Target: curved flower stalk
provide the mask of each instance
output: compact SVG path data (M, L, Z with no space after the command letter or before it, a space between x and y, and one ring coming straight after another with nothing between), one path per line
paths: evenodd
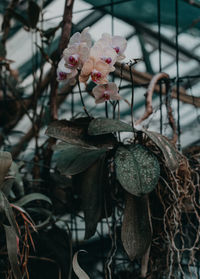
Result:
M115 51L117 55L117 61L120 61L124 59L125 58L124 51L126 50L127 44L127 40L120 36L111 36L111 35L107 33L103 33L101 39L97 41L97 44L103 44L101 45L110 47L115 50Z
M113 100L120 100L121 98L121 97L118 93L119 90L117 86L114 82L110 82L107 84L101 84L96 86L93 90L93 94L95 98L95 102L96 104L106 102L104 101Z

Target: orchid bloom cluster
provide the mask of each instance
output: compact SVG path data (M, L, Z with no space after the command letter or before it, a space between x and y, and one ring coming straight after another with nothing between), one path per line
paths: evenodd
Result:
M57 74L57 80L60 82L67 81L73 83L79 71L79 81L86 84L90 77L93 82L97 84L93 90L93 94L95 98L95 102L98 104L109 100L120 100L121 98L118 93L118 89L117 85L113 82L108 82L108 77L109 73L115 71L115 66L116 61L122 61L125 57L124 52L127 45L127 41L123 37L119 36L111 36L110 34L104 33L100 39L92 46L92 40L90 35L88 32L89 28L85 28L81 33L77 32L71 37L67 48L63 51L63 55L58 65Z

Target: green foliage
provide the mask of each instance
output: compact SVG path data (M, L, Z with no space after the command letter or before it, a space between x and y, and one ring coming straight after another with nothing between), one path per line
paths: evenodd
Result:
M81 207L84 213L85 227L85 239L89 239L91 237L95 234L97 225L101 218L104 207L104 194L106 182L105 179L105 156L101 156L101 158L99 159L84 172L79 175L77 183L80 183L81 187L81 200L82 204Z
M153 142L161 151L163 155L165 160L165 164L169 169L173 171L177 169L179 166L180 160L182 159L182 155L181 155L173 144L164 136L156 132L149 131L147 130L143 130L143 131Z
M88 134L91 135L100 135L112 133L117 132L133 132L133 128L129 125L126 123L116 119L102 118L96 118L91 121L88 128Z
M124 189L128 192L134 195L138 196L149 193L155 188L158 182L159 177L160 173L160 169L158 161L156 157L146 148L141 145L137 144L137 145L124 146L120 146L117 150L115 156L116 174L117 178Z
M88 144L84 142L84 139L86 130L84 126L85 125L80 125L79 123L65 120L58 120L60 121L55 121L50 124L47 129L45 133L47 135L54 138L61 140L70 144L76 144L82 146L88 146Z
M128 194L127 197L124 213L124 217L123 219L121 237L124 248L132 262L136 257L139 258L143 256L147 250L151 243L151 230L149 220L148 212L147 197L136 197L132 195Z
M56 146L54 149L58 150L57 159L57 166L59 170L62 174L67 176L76 174L84 171L88 168L100 157L106 152L106 149L99 149L91 146L90 148L83 147L81 146L64 143Z
M12 270L12 271L14 275L15 279L19 279L23 278L18 262L18 256L17 258L18 251L18 247L16 239L16 235L15 231L14 231L12 226L10 226L4 225L4 227L6 235L6 239L8 254L8 256Z

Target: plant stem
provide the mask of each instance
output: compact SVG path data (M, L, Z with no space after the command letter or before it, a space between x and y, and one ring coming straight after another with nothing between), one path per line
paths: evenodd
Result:
M84 110L87 116L90 118L90 116L85 106L83 98L81 89L79 80L80 70L77 76L77 82L79 90L81 102Z
M131 103L131 124L134 131L134 125L133 112L134 98L134 87L133 80L132 71L131 67L134 65L130 65L129 68L131 80L131 86L132 84L131 90L132 88Z
M106 100L105 102L105 110L106 118L108 118L108 104Z

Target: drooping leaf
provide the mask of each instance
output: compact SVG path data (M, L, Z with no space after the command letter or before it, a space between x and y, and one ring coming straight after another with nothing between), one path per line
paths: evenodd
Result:
M130 145L126 148L127 147L122 146L118 148L115 155L116 175L118 180L123 188L128 192L132 194L137 196L141 196L142 194L146 194L152 191L157 185L160 173L160 169L158 161L154 154L153 154L146 148L141 145L137 144L138 145Z
M12 163L12 158L11 153L3 151L0 151L0 187L1 189L1 184L2 184L6 174L7 174L8 171Z
M2 220L2 224L3 223L6 221L8 221L10 225L13 229L14 230L16 235L17 235L20 239L21 237L19 233L17 225L12 208L11 208L10 204L5 196L1 190L0 192L0 212L4 220Z
M19 267L18 259L17 254L18 250L17 243L17 237L15 233L15 232L11 226L4 225L4 227L6 235L6 241L8 253L8 256L12 271L15 278L16 279L21 279L23 278Z
M80 279L90 279L88 275L85 272L80 266L78 262L78 258L77 260L78 254L80 252L87 252L84 250L80 250L76 252L73 257L72 265L74 272L77 276Z
M99 149L90 146L89 148L83 147L82 146L67 144L68 143L64 144L61 144L57 145L56 149L60 151L59 152L57 156L57 166L59 170L62 174L67 176L76 174L84 171L96 161L100 156L106 152L106 149Z
M72 144L77 144L83 146L88 146L84 141L85 134L86 130L84 126L78 125L80 124L75 122L64 120L57 120L59 121L55 121L50 124L45 133L45 134L49 136L66 142Z
M151 231L148 214L147 197L136 197L132 195L128 194L127 197L122 226L121 237L124 248L130 259L132 262L136 257L140 257L144 255L150 245L151 241Z
M40 13L40 8L35 1L29 1L28 11L29 23L31 27L31 28L35 28L38 22Z
M85 239L88 239L94 235L96 231L97 225L101 217L104 206L104 188L105 180L104 182L105 166L105 156L102 156L99 160L94 163L88 170L83 173L81 173L78 180L81 185L81 193L82 209L84 213L85 227Z
M164 136L156 132L149 131L145 130L142 130L157 146L162 152L164 157L166 166L171 170L173 171L177 169L179 166L180 161L182 156L181 155L173 144Z
M98 135L107 134L115 132L133 132L133 128L129 125L126 123L116 119L102 118L96 118L91 121L88 128L88 134L91 135Z
M52 202L51 201L47 196L40 193L32 193L30 194L29 194L23 197L14 203L16 205L20 207L22 207L26 205L28 203L36 200L40 200L45 201L52 205Z

